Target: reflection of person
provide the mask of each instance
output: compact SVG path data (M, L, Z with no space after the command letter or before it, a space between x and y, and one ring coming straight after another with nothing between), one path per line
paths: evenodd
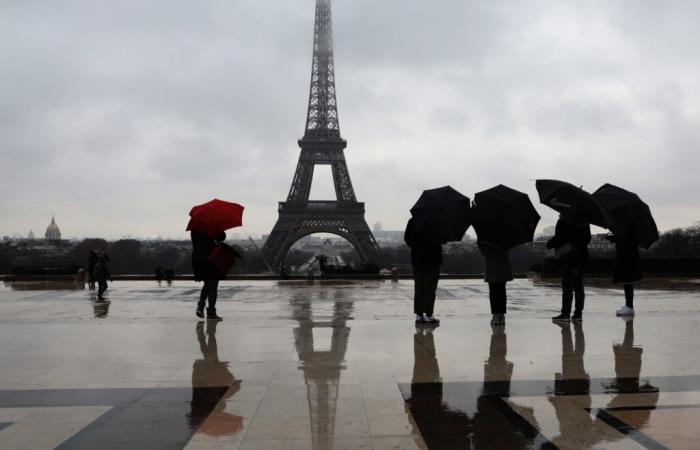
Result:
M410 218L407 224L404 236L404 240L411 250L411 261L414 277L414 310L416 323L439 324L439 320L433 316L436 293L439 277L440 267L442 263L442 248L441 244L417 233L414 218Z
M216 308L216 304L218 293L218 286L219 282L223 277L216 269L209 264L208 258L215 248L217 244L225 240L226 236L224 232L218 233L216 237L212 238L204 232L191 230L191 238L193 247L192 256L192 263L194 278L197 281L203 281L204 284L200 293L200 297L197 306L196 313L197 317L203 318L205 305L208 303L207 312L207 319L212 320L223 320L217 315Z
M484 394L496 393L507 398L510 394L510 385L513 369L513 362L506 360L507 352L507 336L505 332L505 328L500 326L492 326L492 331L489 350L489 357L484 363Z
M577 404L586 409L590 409L592 401L590 394L590 377L584 367L585 339L582 322L574 322L575 344L572 338L570 323L557 323L561 327L562 349L562 372L555 374L555 396L547 398L554 407L556 416L559 423L559 435L552 439L552 443L558 448L566 448L571 442L571 438L576 437L583 442L590 443L589 440L596 438L593 428L594 420L589 414L581 415L576 420L572 420L568 401L564 401L557 396L577 395Z
M204 329L204 322L198 322L196 326L196 333L203 359L194 360L192 375L192 392L191 409L188 419L191 428L214 436L231 435L239 432L242 428L242 417L233 415L225 412L225 402L219 401L229 398L240 390L240 381L236 380L228 368L228 363L219 360L216 336L216 328L219 321L207 321L206 336ZM211 389L219 388L227 390L221 399L212 395Z
M634 316L634 287L633 283L642 279L641 262L638 244L634 237L634 230L630 229L623 235L613 235L605 237L611 242L615 243L616 257L616 264L613 279L613 283L619 283L623 284L625 299L625 305L615 312L619 316Z
M101 301L99 302L93 302L93 310L95 318L105 318L108 316L110 301Z
M505 325L506 306L507 302L506 283L513 280L513 276L508 251L488 242L478 241L478 247L484 258L484 280L489 284L489 297L492 316L491 325Z
M562 214L557 222L554 235L546 244L547 248L553 248L563 253L560 257L563 271L562 282L562 305L560 314L552 319L556 321L568 321L570 318L572 302L575 295L575 308L572 320L576 321L581 320L584 307L585 294L583 280L584 269L589 260L589 256L587 247L591 240L590 226L586 224L577 224L571 219Z

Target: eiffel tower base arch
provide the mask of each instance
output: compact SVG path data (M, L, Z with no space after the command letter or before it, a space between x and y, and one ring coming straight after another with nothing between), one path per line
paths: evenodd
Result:
M341 206L336 202L315 202L311 201L299 208L291 207L284 202L280 203L279 218L264 245L262 251L264 257L274 270L278 271L288 252L297 241L308 235L316 233L328 233L337 235L347 240L357 251L363 263L373 263L379 265L381 260L380 250L364 218L364 203L354 202L350 205Z

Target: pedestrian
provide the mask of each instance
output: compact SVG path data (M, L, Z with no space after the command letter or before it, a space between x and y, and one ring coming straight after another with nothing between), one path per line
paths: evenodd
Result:
M175 274L174 270L170 267L167 267L164 272L164 277L169 286L171 285L174 278L175 278Z
M404 240L411 250L411 261L414 278L414 306L415 322L432 325L438 325L441 321L434 317L434 307L437 287L439 279L440 267L442 263L442 244L430 236L420 235L416 229L415 218L410 218L405 229Z
M162 265L159 264L155 269L154 271L154 275L157 282L160 284L164 276L164 273Z
M555 254L562 265L562 303L560 314L552 318L552 320L566 322L570 320L581 321L585 300L585 291L583 281L584 270L589 260L588 245L591 241L590 224L578 223L566 214L561 214L557 222L554 236L545 244L548 249L555 249ZM573 316L571 316L571 307L575 296L575 306Z
M513 276L508 251L494 244L482 241L477 241L478 248L484 257L484 280L489 284L489 298L492 317L491 324L496 326L505 325L506 303L507 305L506 283L513 280Z
M199 299L196 310L196 316L200 318L204 318L204 308L208 303L206 318L209 320L224 320L216 313L216 304L218 293L218 285L223 276L209 263L208 258L214 250L217 244L223 242L226 238L225 232L219 232L214 239L202 231L191 230L191 238L193 247L192 256L192 266L195 281L203 281L203 286L201 290Z
M97 251L91 250L88 257L88 286L91 290L95 288L95 280L94 269L98 259Z
M98 284L98 301L104 301L103 294L108 289L107 280L113 281L107 265L107 259L105 255L99 254L97 262L94 268L95 278Z
M639 251L639 246L635 238L634 229L630 228L625 234L615 235L609 235L605 238L615 244L616 261L613 279L613 283L619 283L623 285L625 300L625 305L616 311L616 316L634 316L634 283L642 279L641 262Z

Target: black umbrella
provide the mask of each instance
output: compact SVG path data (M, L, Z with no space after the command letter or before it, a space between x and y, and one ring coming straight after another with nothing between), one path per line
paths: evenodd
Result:
M648 248L659 239L658 230L648 205L636 194L611 184L605 184L592 194L593 198L600 204L604 211L608 228L618 237L631 234L638 245L644 248Z
M416 234L435 239L443 243L451 241L460 241L470 225L470 199L449 186L445 186L435 189L425 190L411 209Z
M518 191L503 185L499 185L490 189L475 194L474 205L472 209L473 223L479 241L487 242L507 250L516 246L533 240L535 229L540 218L527 194Z
M541 180L536 180L536 186L539 196L540 202L565 215L567 215L576 221L600 226L605 228L606 224L603 212L600 206L592 196L591 194L572 184L564 181L543 179Z

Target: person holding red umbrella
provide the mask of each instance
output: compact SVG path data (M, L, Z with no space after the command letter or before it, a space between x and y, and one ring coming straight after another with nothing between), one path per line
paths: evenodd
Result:
M242 225L242 215L244 207L234 203L215 199L204 204L193 207L190 213L191 218L186 230L191 231L193 249L192 256L192 266L195 281L204 281L196 311L196 316L204 319L204 309L207 305L206 317L209 320L222 321L216 310L216 303L218 295L218 284L221 279L225 279L226 275L240 255L234 249L223 243L226 238L225 230Z

